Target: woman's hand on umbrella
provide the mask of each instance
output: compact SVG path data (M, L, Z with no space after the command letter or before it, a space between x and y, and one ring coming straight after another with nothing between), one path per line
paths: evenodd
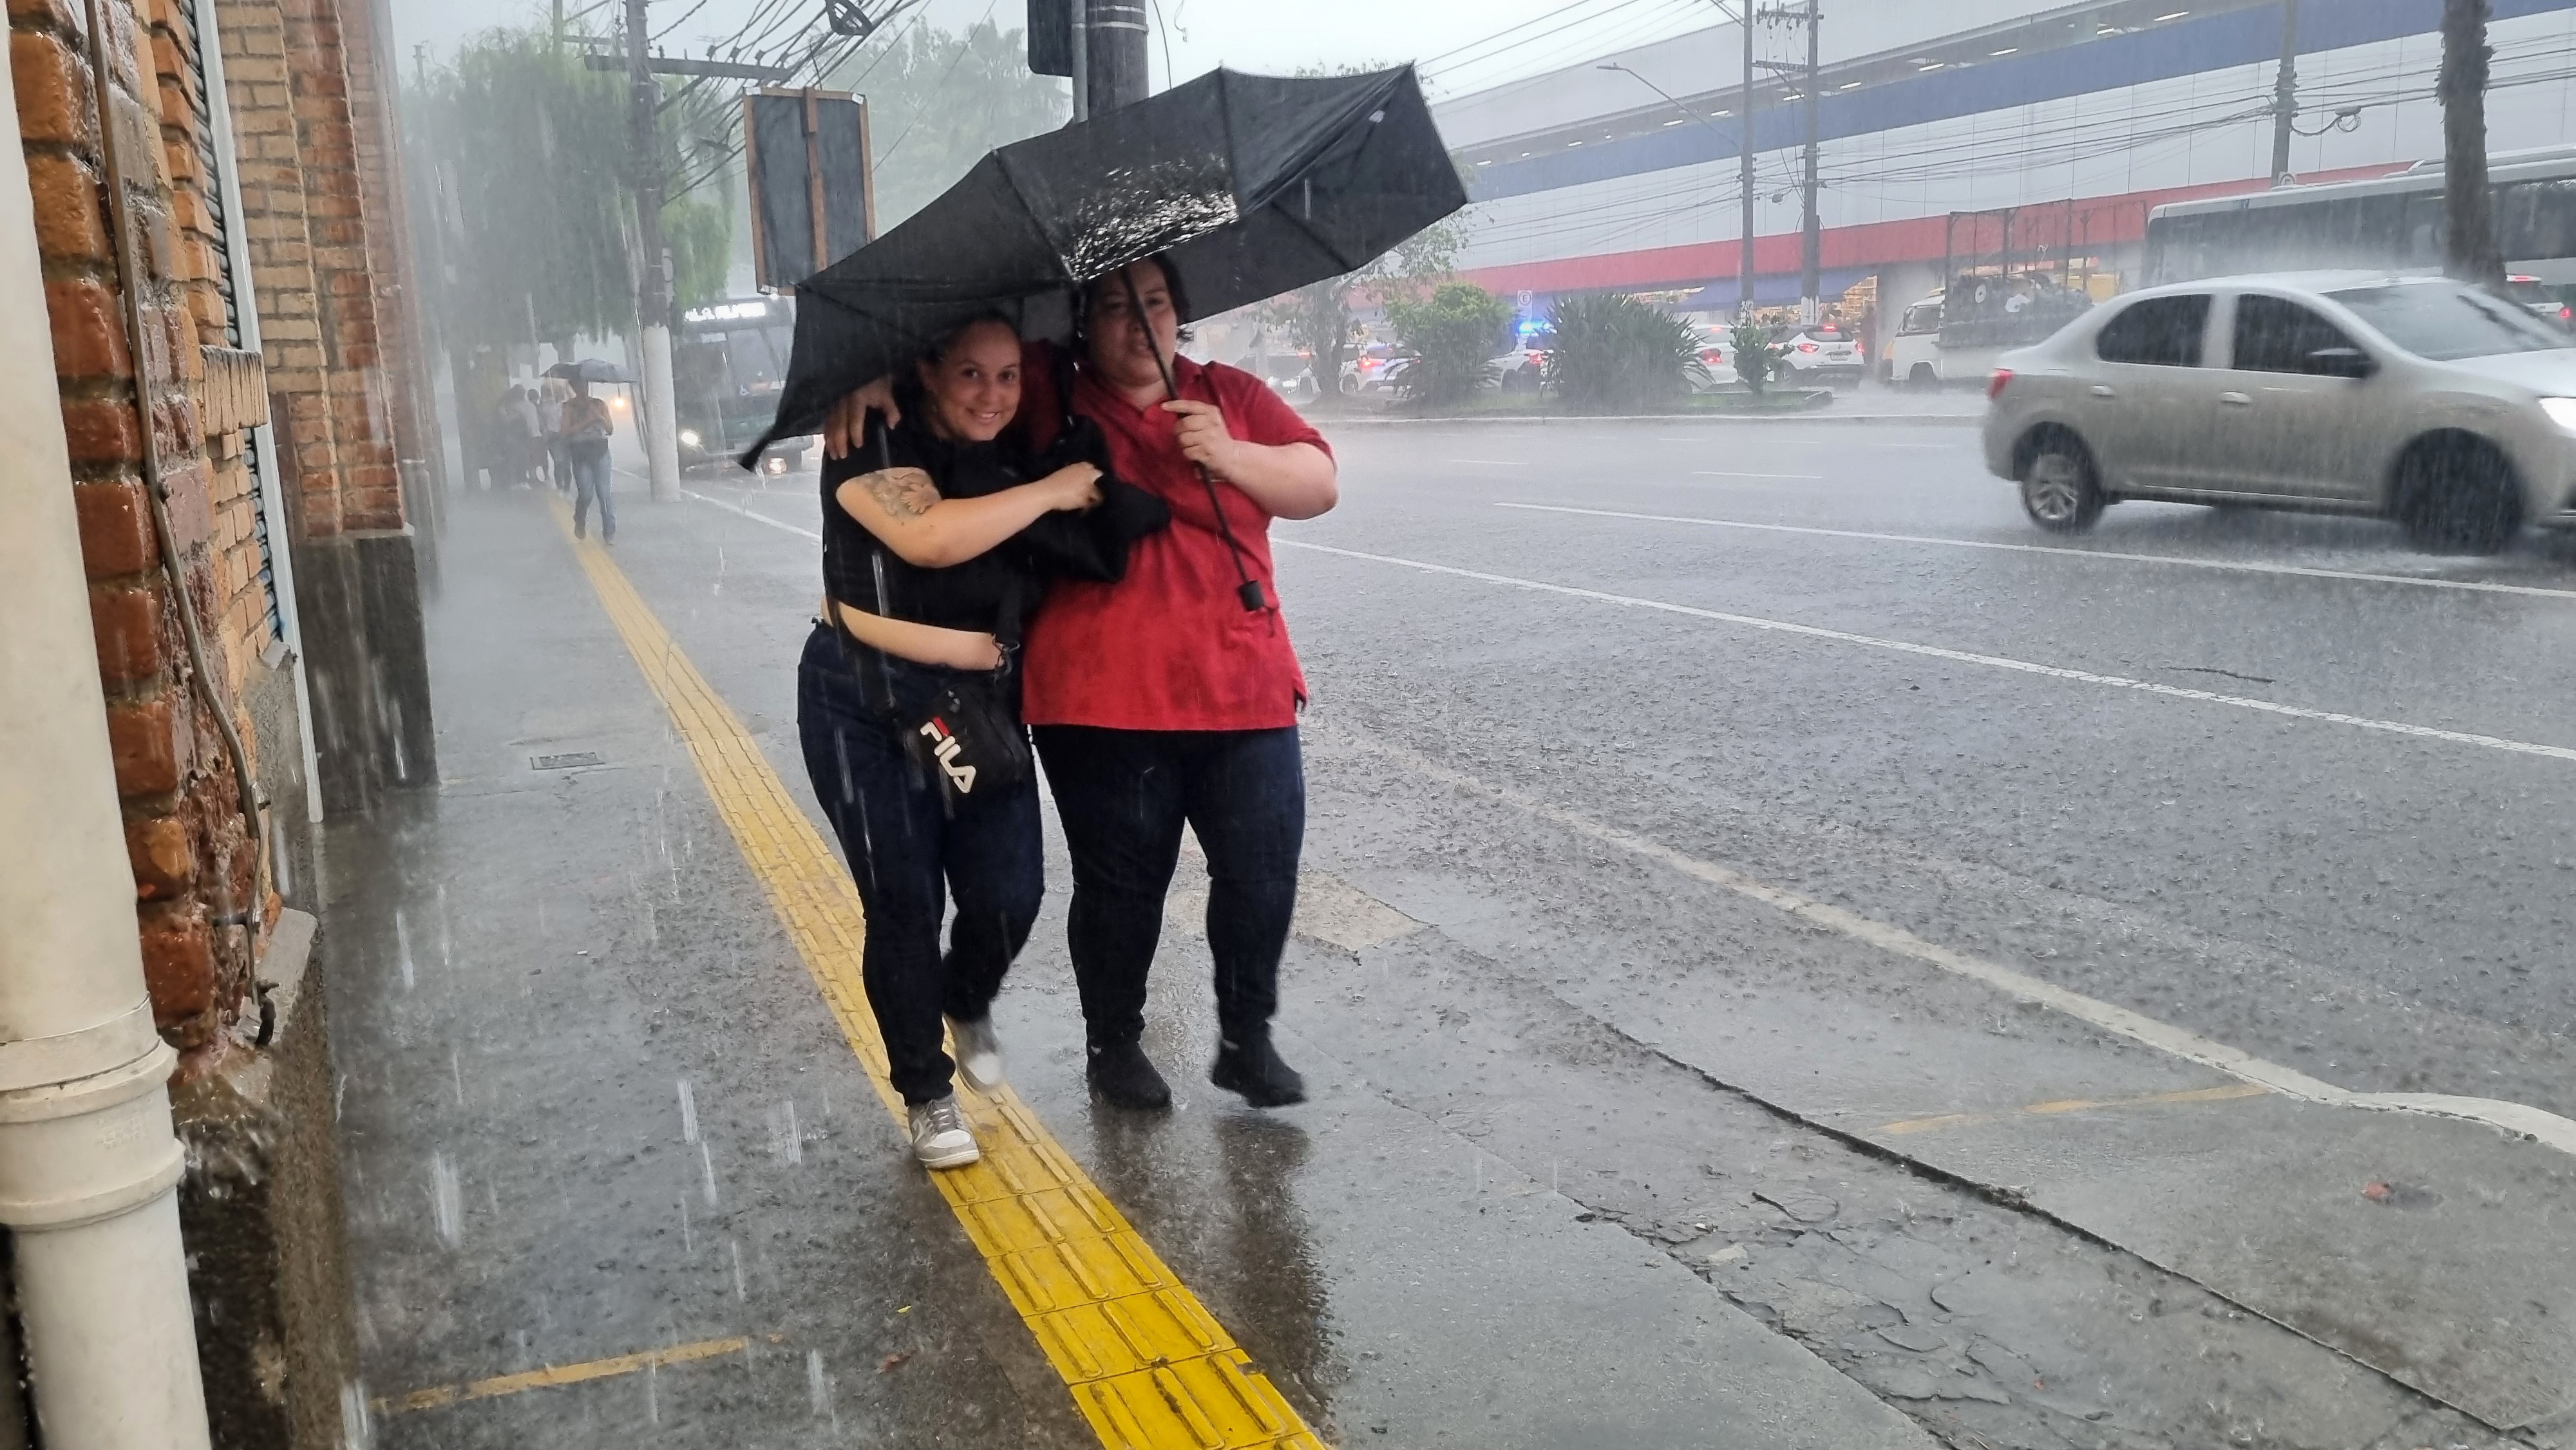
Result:
M834 405L827 418L824 430L824 445L827 458L837 459L847 456L865 439L867 414L872 410L884 414L889 427L899 424L902 416L893 394L890 377L881 376L847 395Z
M1102 503L1100 484L1103 471L1091 464L1077 461L1038 481L1034 486L1044 491L1051 511L1086 511Z
M1232 479L1231 463L1237 458L1241 445L1228 429L1222 410L1216 405L1198 400L1176 399L1162 403L1163 410L1177 415L1176 434L1181 450L1186 458L1207 468L1211 474L1221 479Z

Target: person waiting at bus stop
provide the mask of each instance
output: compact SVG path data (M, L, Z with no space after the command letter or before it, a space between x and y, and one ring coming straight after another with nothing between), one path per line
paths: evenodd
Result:
M1085 1016L1089 1085L1115 1107L1167 1109L1171 1090L1142 1047L1147 982L1185 823L1202 843L1211 876L1206 924L1221 1033L1209 1080L1263 1108L1304 1101L1305 1085L1272 1043L1279 966L1293 919L1304 818L1304 786L1297 720L1308 691L1273 588L1270 520L1319 517L1338 503L1337 465L1322 436L1259 379L1234 368L1176 357L1184 306L1171 265L1157 256L1095 281L1081 294L1075 366L1043 342L1028 346L1022 422L1040 448L1068 413L1104 432L1113 473L1162 497L1175 525L1137 544L1121 582L1068 581L1053 589L1029 626L1025 708L1067 836L1074 878L1068 938ZM867 412L895 407L882 378L842 400L826 427L827 454L845 454L863 431Z

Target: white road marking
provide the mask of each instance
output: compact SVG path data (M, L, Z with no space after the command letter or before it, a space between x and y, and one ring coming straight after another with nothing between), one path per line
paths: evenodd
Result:
M1510 509L1696 526L1980 550L2025 553L2214 570L2377 583L2446 590L2576 600L2576 589L2425 578L2246 561L2217 560L2163 555L1838 529L1537 504L1501 502L1493 506Z
M1401 762L1409 772L1500 803L1843 936L1987 986L2005 994L2067 1015L2104 1031L2293 1098L2328 1105L2467 1120L2524 1136L2576 1155L2576 1121L2521 1103L2438 1094L2353 1092L2206 1037L1930 941L1905 930L1685 854L1659 842L1512 789L1489 783L1384 740L1337 733L1348 743Z
M1286 539L1273 542L1295 548L1590 601L1694 617L1764 631L1830 641L2061 680L2127 690L2179 700L2222 705L2285 717L2576 763L2575 748L2364 717L2030 662L1654 600Z
M1826 476L1806 473L1778 473L1696 470L1692 476L1751 479L1821 481Z
M684 497L740 515L751 520L819 542L823 538L819 533L754 511L742 506L690 490L682 489Z
M1520 467L1536 466L1532 462L1517 460L1498 460L1453 458L1444 460L1447 464L1458 465Z

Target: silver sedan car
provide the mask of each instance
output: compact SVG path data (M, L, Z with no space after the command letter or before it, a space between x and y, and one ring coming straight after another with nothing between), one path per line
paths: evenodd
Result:
M2491 554L2529 525L2576 526L2576 338L2538 322L2513 301L2443 278L2341 272L2231 278L2144 290L2092 311L2039 345L2005 355L1993 377L1983 443L1990 470L2018 482L2027 513L2043 528L2061 533L2089 529L2110 502L2147 499L2359 514L2395 519L2425 548Z

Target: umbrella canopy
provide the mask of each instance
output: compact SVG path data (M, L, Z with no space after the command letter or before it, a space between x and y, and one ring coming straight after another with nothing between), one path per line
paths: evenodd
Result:
M615 364L600 359L587 358L576 361L559 363L545 371L544 376L578 380L599 384L632 384L635 380Z
M1069 336L1070 290L1145 257L1169 251L1195 320L1357 269L1465 204L1464 189L1409 67L1348 77L1289 79L1219 70L1130 106L992 152L937 200L881 238L799 284L793 357L775 423L747 460L776 438L815 432L838 397L914 359L961 323L993 310L1015 319L1025 336Z

